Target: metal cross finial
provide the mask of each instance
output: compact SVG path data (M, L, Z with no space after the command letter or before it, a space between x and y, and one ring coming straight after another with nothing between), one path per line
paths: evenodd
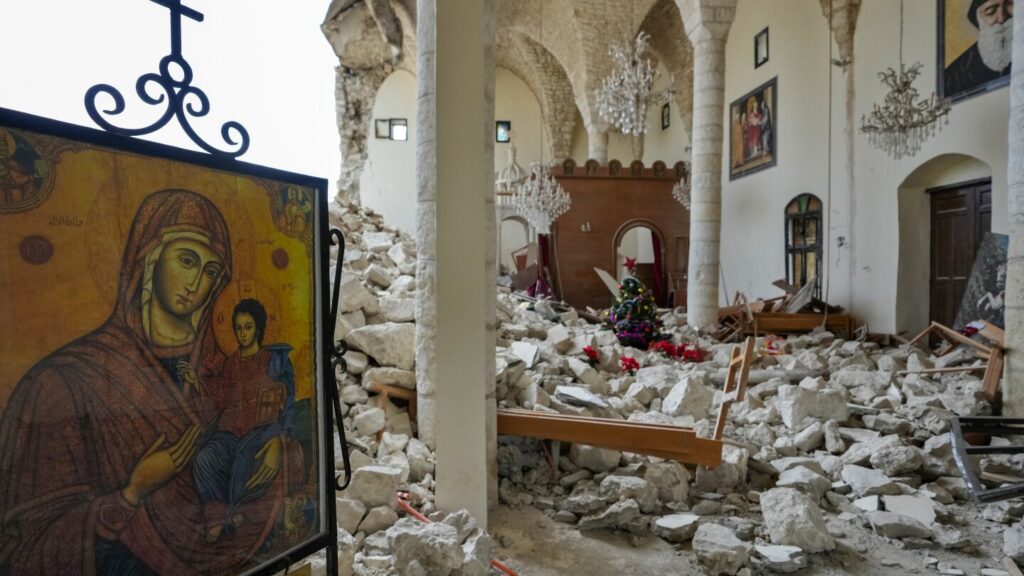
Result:
M150 105L161 105L166 101L166 108L158 119L149 125L138 128L125 128L114 125L103 116L119 116L125 109L125 99L115 87L105 84L98 84L90 88L85 95L85 105L88 113L94 122L107 131L126 136L137 136L152 133L166 125L172 117L176 117L181 127L193 142L208 153L233 158L237 158L246 152L249 146L249 135L243 126L234 120L221 125L221 138L235 150L222 150L207 143L191 126L190 119L205 116L210 110L209 98L202 90L191 85L194 73L181 53L181 20L183 16L199 22L203 21L203 14L182 4L182 0L149 0L170 10L171 42L171 53L160 60L158 73L148 73L140 76L136 82L136 93L143 102ZM98 110L97 97L104 93L113 100L113 108ZM160 89L154 94L149 93L154 86Z
M204 18L203 14L182 4L181 0L149 0L155 3L169 9L171 18L171 33L172 55L180 56L181 52L181 17L184 16L192 19L198 22L202 22Z

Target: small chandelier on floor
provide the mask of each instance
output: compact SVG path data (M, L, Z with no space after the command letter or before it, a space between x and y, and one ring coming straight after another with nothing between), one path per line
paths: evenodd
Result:
M646 56L649 35L641 30L632 41L613 45L608 51L614 63L612 73L604 79L602 87L596 92L597 109L601 118L615 126L622 133L628 135L641 135L647 132L647 112L650 105L667 101L672 93L671 87L652 96L653 83L657 74L654 64Z
M934 92L926 99L921 99L913 84L923 65L918 61L908 67L904 66L902 57L903 5L901 0L900 7L900 43L899 72L890 67L878 74L882 81L889 89L881 105L874 104L871 114L862 118L861 132L866 134L871 145L884 151L896 160L915 155L920 150L921 144L942 128L941 118L948 124L949 101L938 99Z
M551 225L557 218L570 209L571 199L569 195L557 181L544 164L537 162L531 165L532 176L520 185L515 188L512 199L512 203L516 212L527 220L530 225L540 234L549 234Z

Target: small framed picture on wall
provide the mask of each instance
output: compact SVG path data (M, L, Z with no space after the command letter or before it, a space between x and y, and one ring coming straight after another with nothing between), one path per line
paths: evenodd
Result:
M375 137L379 139L390 139L390 119L375 119Z
M670 104L666 102L662 105L661 112L661 129L664 130L668 129L670 125Z
M511 121L496 121L496 143L506 143L510 142L511 136Z
M766 26L762 31L756 34L754 42L754 60L755 68L757 68L768 62L769 58L769 30Z

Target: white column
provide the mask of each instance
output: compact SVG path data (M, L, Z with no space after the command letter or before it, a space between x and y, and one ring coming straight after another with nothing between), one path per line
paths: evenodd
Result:
M725 44L735 12L736 0L677 0L694 53L694 66L690 244L688 270L687 321L691 327L702 328L717 324L719 301L721 211L722 164L724 118Z
M605 126L592 126L587 126L588 140L588 159L593 159L598 161L602 165L608 164L608 149L609 139L608 128Z
M485 337L483 341L485 368L485 403L486 455L488 478L487 492L489 509L493 509L498 503L497 435L496 430L496 337L497 331L496 302L497 298L498 234L495 192L495 177L493 171L485 171L482 189L484 194L487 240L485 258ZM494 136L496 67L495 22L494 0L482 0L484 5L484 32L485 118L483 129L485 166L494 166L495 140Z
M1010 90L1010 108L1008 162L1008 193L1009 245L1005 300L1005 335L1006 361L1002 389L1005 415L1024 418L1024 18L1014 19L1012 67Z
M481 126L486 122L485 5L479 0L417 0L417 64L418 88L417 179L418 187L417 222L418 257L417 270L417 386L420 403L419 425L436 449L436 505L443 511L467 508L481 525L487 526L488 498L487 426L486 394L488 373L485 346L487 328L486 249L488 242L485 182L493 180L493 164L480 142Z

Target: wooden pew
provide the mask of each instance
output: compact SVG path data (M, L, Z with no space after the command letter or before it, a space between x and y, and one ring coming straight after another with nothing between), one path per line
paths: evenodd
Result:
M729 409L733 403L742 401L745 395L747 380L754 353L754 337L747 337L742 353L739 346L734 347L728 369L724 387L725 394L719 410L712 438L699 438L692 428L603 418L574 416L524 410L512 410L498 409L497 414L497 434L513 435L585 444L598 447L653 456L706 466L713 468L721 464L723 435Z

